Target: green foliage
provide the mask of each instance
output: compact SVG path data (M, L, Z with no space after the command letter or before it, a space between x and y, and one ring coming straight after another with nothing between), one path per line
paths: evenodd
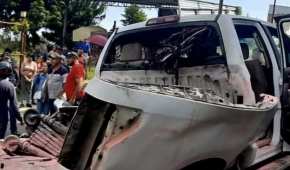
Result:
M95 0L55 0L55 2L50 6L48 20L46 27L54 32L45 34L45 36L48 40L58 43L56 44L61 44L62 40L63 27L65 15L65 12L67 12L67 27L65 33L66 33L65 40L66 45L70 46L72 42L72 31L82 26L87 26L95 24L98 17L102 15L105 9L104 4L99 2Z
M9 28L10 31L18 33L23 30L28 31L30 35L32 35L30 39L28 40L33 44L37 43L39 42L39 38L36 32L38 30L46 25L47 18L48 12L45 8L45 4L44 0L31 0L31 7L29 11L28 10L28 14L27 18L23 19L20 16L20 4L21 0L10 0L5 2L3 5L0 5L0 20L4 21L13 22L17 22L17 24Z
M140 22L145 21L147 16L146 15L137 5L132 5L128 7L125 10L124 14L122 14L122 15L124 19L122 20L121 20L124 26Z
M3 2L0 5L0 20L5 21L16 21L19 17L20 16L19 5L21 0L7 0Z
M86 73L86 80L90 80L94 78L95 74L95 65L88 65L88 67L86 71L87 75Z
M54 0L49 5L46 0L31 0L31 7L28 12L27 21L22 21L25 22L24 27L15 26L10 28L10 30L18 32L22 29L28 30L30 37L29 41L33 44L39 43L40 39L36 33L40 28L46 28L52 31L43 35L50 41L52 41L61 44L62 40L62 35L63 31L65 14L67 14L67 22L65 42L69 46L72 42L72 31L77 28L81 26L86 26L94 24L97 21L98 17L102 15L105 9L104 4L96 0ZM7 0L4 4L0 4L0 20L9 21L21 21L20 14L20 0Z
M5 48L9 48L13 50L14 51L18 51L19 49L19 41L16 37L20 36L17 34L10 34L12 33L8 30L3 30L3 32L1 32L0 37L0 54L2 54ZM12 38L13 37L15 38Z
M242 8L241 7L237 7L237 8L235 12L236 15L242 15Z
M30 25L30 29L32 30L36 30L42 27L45 27L46 25L47 17L49 13L49 11L45 8L45 4L43 0L34 0L31 4L31 8L28 13L28 17Z

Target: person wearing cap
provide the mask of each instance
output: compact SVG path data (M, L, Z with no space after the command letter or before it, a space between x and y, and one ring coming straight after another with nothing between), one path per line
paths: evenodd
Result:
M15 59L11 56L12 50L8 48L6 48L2 56L0 57L0 61L5 61L9 62L12 67L12 71L13 71L11 75L9 77L10 82L12 82L13 83L15 87L19 85L19 76L18 71L19 73L19 68Z
M33 81L32 90L32 96L34 101L36 101L37 110L39 113L47 115L49 112L49 105L47 95L45 92L45 86L47 79L47 73L48 67L42 56L38 56L38 58L36 59L38 70L38 72Z
M55 111L56 113L56 109L54 105L54 101L58 98L61 98L64 92L63 88L65 80L66 80L66 75L68 74L68 70L62 63L62 56L59 54L55 52L56 53L52 53L49 55L50 63L48 70L48 77L46 83L46 90L48 98L49 106L49 111L52 115Z
M68 102L74 105L77 104L84 95L83 86L84 85L85 71L83 64L80 63L78 59L78 55L76 53L72 52L68 54L67 59L68 63L71 67L71 69L67 77L67 79L64 87L66 96Z
M32 59L32 55L27 55L24 61L21 66L20 72L21 78L21 94L20 103L21 101L20 107L24 107L24 102L26 99L26 105L27 107L31 107L31 98L32 94L31 90L32 85L32 81L37 73L37 64Z
M7 128L8 121L8 117L10 117L10 125L11 133L13 134L17 134L17 132L16 119L20 121L22 125L24 123L23 122L19 111L17 107L16 94L14 85L10 82L8 78L12 72L12 70L11 66L9 62L1 61L0 64L0 92L1 96L0 101L0 137L1 139L5 137L5 133Z

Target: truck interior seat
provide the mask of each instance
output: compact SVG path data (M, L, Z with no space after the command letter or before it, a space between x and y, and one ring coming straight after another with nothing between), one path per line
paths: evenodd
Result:
M129 43L131 44L127 44L123 46L122 45L121 52L120 60L122 63L122 61L126 62L124 61L137 61L142 60L142 45L139 43Z
M129 66L126 64L130 64L131 67L136 67L136 69L142 66L143 62L142 45L139 43L127 43L129 44L122 45L119 53L120 53L119 57L111 64L109 64L113 67L118 68L126 68Z
M267 89L268 85L267 80L263 67L259 61L260 60L246 60L250 58L249 53L249 48L247 44L245 43L240 43L242 51L245 61L245 63L248 69L249 73L251 77L251 82L254 93L255 93L256 101L259 101L260 99L260 94L268 92L267 91Z
M244 60L247 60L249 57L249 48L247 44L245 43L240 43L241 49L243 54Z

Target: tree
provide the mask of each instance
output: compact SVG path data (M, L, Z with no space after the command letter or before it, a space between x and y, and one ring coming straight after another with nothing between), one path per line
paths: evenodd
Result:
M0 20L5 21L15 21L16 19L20 17L20 1L22 0L3 0L5 1L0 1Z
M235 11L235 14L238 15L242 15L242 8L241 7L237 7Z
M49 12L47 9L46 9L44 0L33 0L31 4L31 7L28 13L28 16L29 30L28 30L31 36L30 41L33 44L39 43L40 39L36 32L41 28L46 27L47 20Z
M122 22L124 26L140 22L145 21L147 16L146 15L143 10L142 10L136 5L132 5L128 7L125 10L124 14L121 15L125 18L124 19L120 21Z
M49 40L55 42L60 45L72 46L72 34L73 30L78 28L82 26L87 26L96 24L98 18L103 18L103 14L105 9L105 5L95 0L55 0L49 7L49 13L46 27L53 32L44 34L45 37Z
M96 0L6 0L2 1L0 0L0 20L9 21L21 21L20 12L23 7L21 6L29 6L27 20L29 26L28 31L30 35L30 41L33 44L39 43L40 39L36 33L40 28L45 28L51 31L47 33L44 33L44 37L50 41L54 42L60 45L72 45L72 31L77 28L83 26L95 25L98 19L102 19L105 8L104 4ZM30 2L29 4L22 2Z
M31 35L29 41L33 44L39 42L39 38L37 34L36 33L40 28L45 27L47 18L48 11L45 8L45 4L44 0L4 0L0 6L0 20L5 21L22 23L22 26L16 25L8 27L6 27L6 30L9 30L15 33L19 33L20 31L24 29ZM27 11L28 13L27 18L21 18L20 13L22 11Z

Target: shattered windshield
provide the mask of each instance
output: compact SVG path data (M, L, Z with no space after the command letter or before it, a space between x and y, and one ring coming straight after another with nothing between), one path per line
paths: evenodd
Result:
M121 33L115 37L110 46L102 70L163 70L169 73L173 73L175 69L183 67L189 67L220 64L226 64L226 60L221 43L221 36L214 25L206 24L208 25L202 25L178 26L162 28L146 29L138 31L133 31L125 33Z

